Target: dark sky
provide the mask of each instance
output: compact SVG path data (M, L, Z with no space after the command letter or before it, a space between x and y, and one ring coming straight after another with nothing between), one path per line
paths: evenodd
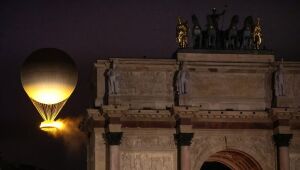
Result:
M260 16L262 22L266 47L274 50L277 56L287 59L300 60L299 44L300 40L300 9L299 1L295 0L276 1L272 0L253 0L249 1L233 0L222 1L218 0L183 0L133 1L125 0L121 1L113 0L91 0L87 1L79 0L0 0L0 25L1 87L0 136L0 151L5 159L18 162L30 164L50 170L85 169L86 165L86 152L84 148L76 152L69 152L62 139L54 139L39 130L38 126L41 120L37 112L23 90L20 81L20 66L27 56L33 51L39 48L50 47L59 48L70 54L77 64L79 71L79 82L77 88L61 113L60 117L85 115L85 109L92 106L92 97L91 84L93 68L93 63L98 59L110 57L139 57L146 56L150 58L170 58L176 49L175 34L176 16L183 16L191 21L191 15L196 14L200 21L201 26L205 28L205 19L211 8L216 7L220 11L228 4L227 12L224 17L224 29L228 27L228 22L233 14L239 14L242 21L248 14L254 17Z

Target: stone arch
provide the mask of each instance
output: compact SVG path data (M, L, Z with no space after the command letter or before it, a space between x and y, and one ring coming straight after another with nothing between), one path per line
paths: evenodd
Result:
M225 165L231 169L238 170L262 170L262 168L259 164L253 157L246 153L238 150L232 149L226 149L215 153L208 158L205 162L218 162Z
M261 167L265 170L270 170L275 169L276 165L275 163L276 157L274 150L271 136L268 131L264 131L263 133L259 133L255 132L255 134L247 133L247 136L241 135L237 136L233 135L226 135L227 139L230 139L227 145L224 139L224 135L216 133L214 134L210 131L210 135L203 135L203 133L207 133L205 130L204 132L194 135L193 141L191 147L191 160L192 160L191 164L192 170L199 170L202 166L205 161L212 155L218 152L223 151L228 149L240 151L249 155L256 160Z

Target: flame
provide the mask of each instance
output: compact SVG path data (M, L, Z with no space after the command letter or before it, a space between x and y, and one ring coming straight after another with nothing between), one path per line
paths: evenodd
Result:
M55 121L48 120L41 122L40 127L40 129L46 132L55 136L61 131L63 130L65 126L63 122L59 120Z
M64 125L61 121L57 120L59 121L52 121L46 120L48 121L43 121L40 126L41 129L45 129L49 128L52 129L50 128L62 129Z
M83 146L82 144L86 142L86 135L79 129L79 125L82 120L82 117L79 117L75 118L69 118L59 119L54 121L48 120L41 123L40 128L40 129L48 134L53 137L59 139L59 138L63 139L64 143L65 143L67 148L71 151L77 151Z

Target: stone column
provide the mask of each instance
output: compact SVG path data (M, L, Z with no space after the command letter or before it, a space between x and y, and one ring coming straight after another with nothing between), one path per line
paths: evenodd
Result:
M274 134L273 137L277 147L277 156L278 166L278 170L290 170L289 150L289 144L291 139L293 135L291 134Z
M105 134L109 152L108 152L107 156L109 159L109 169L107 170L119 170L120 168L120 147L121 139L123 134L122 129L122 125L121 118L124 113L128 111L128 106L107 105L106 106L102 106L102 109L104 113L105 120L106 126L105 124L106 130L106 134Z
M109 132L107 133L106 134L106 139L109 146L109 170L119 170L120 168L120 149L119 151L122 136L122 132Z
M270 116L273 121L273 131L274 133L273 138L276 144L277 148L277 165L278 163L277 169L280 170L288 170L290 169L289 152L289 145L290 139L293 137L290 125L290 121L292 118L292 113L296 111L295 110L290 108L272 108L271 113L270 111Z
M105 140L104 136L105 130L104 126L105 124L105 120L101 113L99 109L87 109L87 115L82 121L80 125L80 129L85 132L88 138L87 145L87 170L102 170L106 168L106 162L107 160L106 155L107 149Z
M196 109L195 107L181 106L174 106L173 108L174 116L176 120L176 129L177 133L175 135L175 140L177 141L178 153L178 170L191 170L190 148L191 141L193 137L193 134L192 119L194 115L193 112L197 110Z
M190 152L190 148L191 140L193 137L193 133L179 133L175 135L175 140L176 138L178 148L179 164L180 170L191 170L191 165Z

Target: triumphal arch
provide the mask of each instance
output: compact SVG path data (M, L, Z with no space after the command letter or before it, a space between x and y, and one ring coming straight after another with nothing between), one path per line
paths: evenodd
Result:
M87 160L88 170L189 170L212 169L259 170L289 169L300 170L300 62L277 61L272 53L251 51L246 52L233 51L219 52L183 49L178 51L175 59L152 59L114 58L96 61L94 65L96 74L95 104L93 108L88 108L84 126L89 138Z

